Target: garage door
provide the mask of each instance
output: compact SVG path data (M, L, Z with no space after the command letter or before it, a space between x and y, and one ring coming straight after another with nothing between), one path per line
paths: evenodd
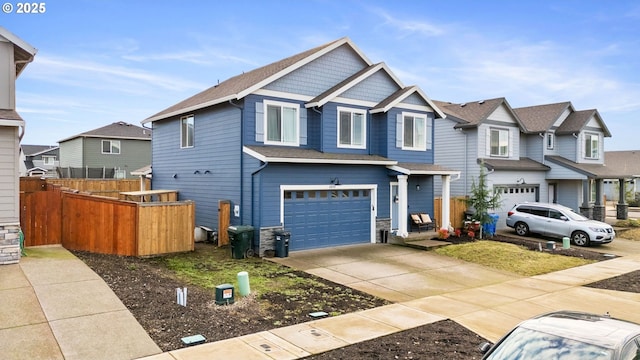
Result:
M284 228L291 233L290 245L289 250L299 250L370 242L371 222L371 191L367 189L351 189L347 190L320 190L284 191Z
M496 186L495 189L501 192L501 208L494 211L499 215L499 218L497 228L502 229L506 228L505 220L508 212L515 204L523 202L535 202L538 198L538 186L516 185L511 186Z

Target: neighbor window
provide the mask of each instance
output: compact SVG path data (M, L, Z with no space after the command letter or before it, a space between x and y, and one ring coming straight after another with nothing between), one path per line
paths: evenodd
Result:
M416 150L426 150L426 117L421 115L411 114L403 114L403 149Z
M266 113L265 122L266 120L266 131L267 135L265 143L284 145L292 145L297 146L299 143L299 105L296 104L265 101Z
M547 149L551 150L554 149L554 134L552 133L547 133L546 138L546 145Z
M508 157L509 139L509 131L505 129L491 129L490 134L490 155L493 156Z
M349 109L343 108L338 108L338 147L365 148L366 128L366 112L362 110Z
M181 118L181 139L180 148L190 148L194 146L194 116L190 115Z
M585 158L592 159L599 159L599 136L596 134L585 134Z
M43 164L46 165L55 165L55 156L42 156Z
M102 140L102 153L105 154L120 154L120 141L118 140Z

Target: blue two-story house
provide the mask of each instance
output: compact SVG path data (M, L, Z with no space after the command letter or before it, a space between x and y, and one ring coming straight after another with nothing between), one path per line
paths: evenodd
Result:
M291 233L290 250L296 250L379 241L380 230L390 230L402 236L407 236L409 213L420 212L433 214L434 177L438 177L443 197L443 219L438 219L438 225L448 226L449 203L448 198L450 178L460 173L434 164L434 123L445 116L417 86L404 86L385 63L372 63L349 39L345 37L229 79L170 107L144 120L142 124L152 124L154 135L152 143L153 188L178 189L181 198L196 201L196 224L216 228L224 235L228 210L230 225L252 225L255 229L253 248L261 255L273 248L274 230L285 229Z

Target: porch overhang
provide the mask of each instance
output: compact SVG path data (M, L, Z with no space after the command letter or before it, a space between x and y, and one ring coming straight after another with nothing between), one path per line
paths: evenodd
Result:
M516 171L549 171L551 168L548 166L533 160L529 158L524 157L517 160L494 159L490 158L484 159L478 159L478 163L484 162L484 166L489 170Z
M243 152L248 155L266 163L289 163L312 164L331 164L354 165L365 165L390 166L397 164L397 162L381 156L373 155L348 154L336 153L325 153L315 150L281 146L243 146Z
M387 167L389 169L405 175L439 175L460 176L461 171L449 169L441 166L433 164L411 163L398 163Z

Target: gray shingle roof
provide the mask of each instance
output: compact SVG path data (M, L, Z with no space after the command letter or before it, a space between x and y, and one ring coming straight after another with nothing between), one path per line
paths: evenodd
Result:
M60 148L56 145L34 145L20 144L23 153L27 156L35 155L43 153L52 150L54 150Z
M523 123L526 132L532 133L541 132L547 132L567 108L573 108L570 102L560 102L562 103L548 104L517 108L513 109Z
M510 170L533 171L547 171L551 169L543 164L526 157L523 157L518 160L494 159L490 158L479 160L478 159L478 163L484 162L486 168L490 170Z
M490 116L500 105L504 104L520 125L520 120L517 115L513 112L505 97L457 104L448 102L438 101L434 101L437 106L448 116L452 116L458 123L455 128L476 127Z
M0 109L0 119L9 120L23 120L20 116L15 110L7 109Z
M616 170L602 164L591 164L577 163L563 157L554 155L545 155L545 160L549 161L553 163L557 164L575 171L584 175L591 178L606 179L624 177L623 174L616 174Z
M80 137L90 137L113 138L125 139L142 140L151 140L152 136L152 130L124 122L120 121L121 122L116 122L109 125L72 136L59 141L59 143Z
M640 175L640 150L631 150L629 151L609 151L605 152L605 163L612 173L626 175L630 177Z
M560 125L556 131L556 134L560 135L564 135L581 132L593 116L599 123L606 137L610 137L611 135L608 130L601 118L597 110L592 109L590 110L575 111L566 118L564 122Z
M237 99L239 94L255 85L260 83L303 60L321 51L334 45L343 44L351 41L345 37L289 57L270 64L233 77L226 80L219 84L209 88L170 107L144 120L143 123L153 121L217 104L232 99Z

